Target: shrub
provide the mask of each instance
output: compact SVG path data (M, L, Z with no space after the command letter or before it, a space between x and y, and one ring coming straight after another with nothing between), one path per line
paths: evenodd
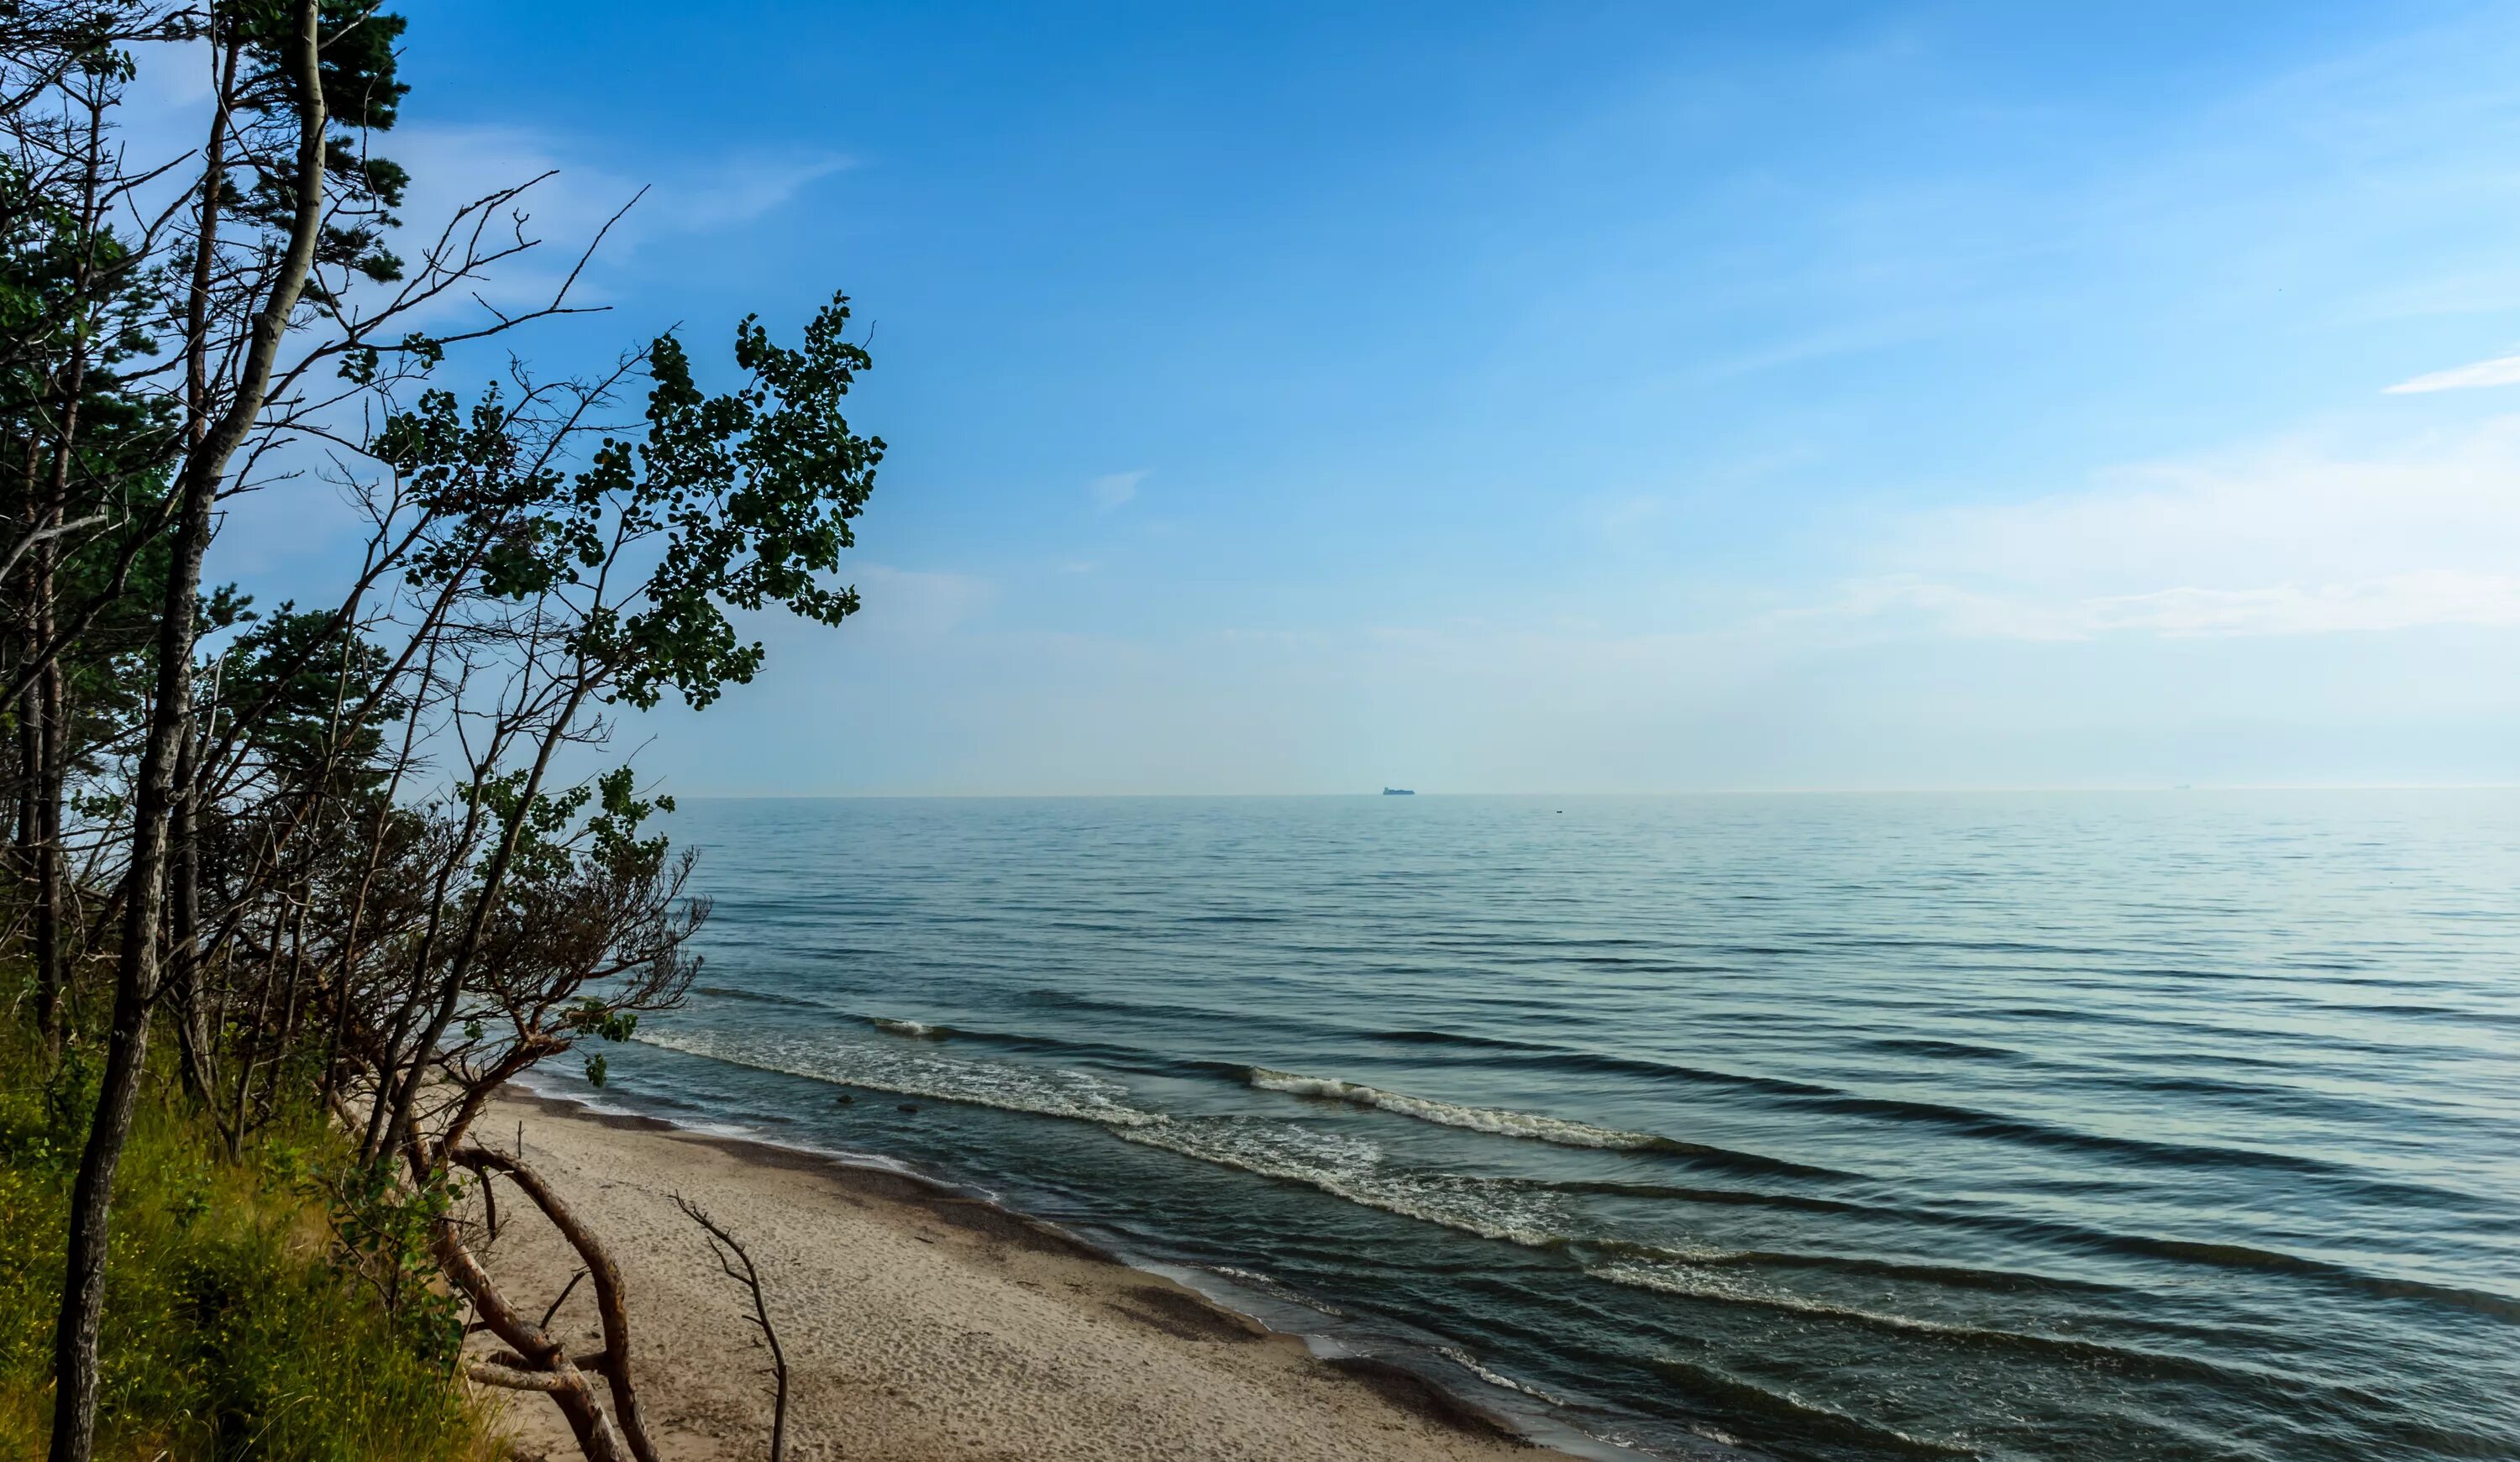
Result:
M314 1117L271 1125L233 1161L213 1127L167 1088L161 1075L143 1103L117 1182L101 1344L100 1458L304 1459L309 1462L447 1462L489 1455L490 1442L453 1374L460 1332L444 1296L411 1281L405 1245L344 1244L337 1233L415 1231L332 1175L348 1171L346 1143ZM0 1056L0 1456L40 1456L49 1428L53 1333L63 1268L68 1198L96 1074L75 1050L56 1068L19 1029L8 1033Z

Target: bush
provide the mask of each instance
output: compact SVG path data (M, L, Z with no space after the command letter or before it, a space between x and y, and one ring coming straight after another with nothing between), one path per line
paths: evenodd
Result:
M116 1184L101 1348L100 1458L435 1462L493 1454L454 1374L460 1331L444 1297L407 1280L409 1256L339 1241L344 1226L390 1232L393 1223L343 1225L364 1199L342 1200L325 1176L346 1171L347 1146L320 1120L275 1124L233 1162L215 1129L158 1080L144 1099ZM68 1201L95 1082L94 1065L74 1052L55 1070L21 1028L8 1032L0 1055L0 1456L41 1456L50 1422L52 1343L63 1268Z

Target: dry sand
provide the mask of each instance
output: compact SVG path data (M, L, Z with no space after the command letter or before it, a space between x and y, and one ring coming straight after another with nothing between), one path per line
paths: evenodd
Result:
M1468 1462L1533 1454L1522 1441L1405 1375L1316 1360L1297 1338L1271 1334L1167 1280L1120 1265L1037 1224L908 1178L516 1095L500 1103L475 1130L506 1147L522 1122L526 1157L608 1243L628 1292L642 1402L656 1445L668 1459L766 1458L772 1389L767 1354L747 1322L749 1296L720 1270L700 1230L671 1203L687 1194L746 1245L767 1278L772 1311L792 1370L788 1456L798 1459L1225 1459ZM518 1307L538 1314L577 1268L564 1244L512 1187L501 1196L502 1235L486 1247L487 1265ZM498 1393L519 1457L574 1459L575 1448L550 1400L541 1396ZM583 1284L553 1324L574 1346L599 1334Z

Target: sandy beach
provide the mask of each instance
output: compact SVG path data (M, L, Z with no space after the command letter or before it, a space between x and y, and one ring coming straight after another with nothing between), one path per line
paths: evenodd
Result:
M792 1371L788 1453L793 1458L943 1459L1386 1459L1465 1462L1532 1453L1526 1442L1403 1374L1333 1364L1168 1280L1122 1265L1023 1218L906 1177L518 1095L502 1101L477 1130L507 1147L521 1126L526 1158L608 1242L628 1288L643 1403L659 1450L675 1460L766 1457L773 1390L767 1355L747 1321L749 1296L720 1270L700 1230L673 1205L675 1193L694 1199L747 1246L767 1278L773 1314ZM486 1262L515 1304L536 1314L566 1285L577 1264L551 1227L510 1189ZM493 1393L519 1457L568 1459L577 1454L556 1409L541 1396ZM561 1308L554 1332L587 1340L599 1332L584 1285Z

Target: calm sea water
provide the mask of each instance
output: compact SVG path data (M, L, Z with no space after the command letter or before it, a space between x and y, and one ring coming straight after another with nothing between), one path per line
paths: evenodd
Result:
M2520 801L2510 793L2150 794L1637 799L1421 798L805 801L693 804L675 820L716 904L698 994L613 1056L610 1100L819 1148L888 1155L1078 1226L1356 1349L1403 1351L1469 1391L1673 1456L2277 1459L2520 1456Z

